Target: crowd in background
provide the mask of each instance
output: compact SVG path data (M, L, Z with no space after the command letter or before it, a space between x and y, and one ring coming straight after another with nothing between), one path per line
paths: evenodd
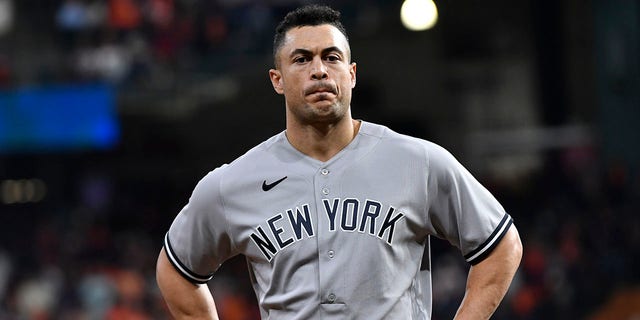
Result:
M76 76L86 79L99 78L115 83L138 84L142 85L163 74L159 69L168 68L177 68L188 61L201 61L203 56L223 52L233 49L237 52L246 52L253 45L256 49L260 43L257 39L266 39L266 37L248 37L243 33L260 33L270 30L271 12L267 6L256 3L244 5L231 3L226 6L210 1L149 0L145 1L126 0L94 1L66 0L59 7L56 14L56 25L62 36L65 50L74 57L71 67ZM225 43L233 35L233 46ZM233 23L239 21L250 21L250 23Z
M155 262L164 235L173 217L184 203L197 177L172 187L172 180L141 185L134 177L123 177L103 163L93 168L91 160L76 160L64 200L53 203L0 205L0 319L168 319L169 315L155 283ZM640 271L640 173L630 163L606 163L595 145L549 153L544 167L517 181L506 182L491 176L478 177L494 194L514 218L524 244L523 260L510 291L493 319L628 319L633 314L638 315L639 295ZM273 1L268 5L253 1L143 0L61 0L47 2L35 15L45 21L29 20L34 39L41 39L36 33L53 26L54 41L42 45L55 51L54 63L43 67L34 77L26 78L14 61L18 53L0 45L0 87L39 81L106 81L128 88L152 87L176 71L203 68L225 68L228 64L216 63L215 59L241 59L241 53L269 53L274 20L300 1ZM434 278L434 319L451 319L463 295L468 266L453 247L440 240L433 239L432 266ZM227 320L258 319L259 313L243 259L235 258L223 266L210 284L222 319ZM20 8L30 1L13 1L13 8ZM16 28L22 27L21 21L13 18ZM20 42L18 36L0 35Z
M306 1L290 0L256 1L236 0L215 1L199 0L57 0L49 2L0 0L10 4L5 15L11 25L4 30L0 29L0 38L14 46L0 47L0 86L33 82L88 81L102 80L127 88L155 88L170 80L177 73L197 70L222 71L228 70L230 64L221 62L230 59L242 60L245 56L271 54L272 33L278 18L289 10ZM56 54L47 61L39 61L40 65L18 66L15 62L22 53L14 44L24 42L32 43L28 50L47 50ZM26 78L24 69L38 67L38 74ZM369 4L384 1L368 1Z

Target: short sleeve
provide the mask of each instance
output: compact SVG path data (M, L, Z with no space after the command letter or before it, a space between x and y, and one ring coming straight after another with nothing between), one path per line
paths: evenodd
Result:
M506 233L512 223L512 219L492 194L482 185L447 151L439 146L433 144L428 147L427 155L428 159L428 212L429 220L435 236L445 239L460 249L467 262L471 264L476 264L484 259L495 247Z
M188 203L177 215L165 237L164 244L165 250L169 259L175 268L188 280L195 283L205 283L211 279L213 274L222 263L232 255L232 242L227 230L227 224L220 192L221 167L208 174L198 183L193 191Z

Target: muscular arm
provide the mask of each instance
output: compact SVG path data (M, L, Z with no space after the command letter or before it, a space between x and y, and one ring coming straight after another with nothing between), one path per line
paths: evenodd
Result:
M522 245L516 228L513 224L498 245L486 259L471 267L468 276L465 295L455 317L456 320L471 319L489 319L503 298L519 265L522 254Z
M191 283L181 276L169 261L163 247L160 253L157 261L156 272L156 279L162 294L173 316L179 320L196 319L201 320L217 320L218 317L213 298L206 284L199 285Z

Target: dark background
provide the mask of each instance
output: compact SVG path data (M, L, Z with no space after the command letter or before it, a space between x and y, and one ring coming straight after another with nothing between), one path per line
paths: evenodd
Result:
M107 141L79 132L67 143L54 144L32 137L0 127L1 140L19 141L0 147L0 319L169 319L155 282L155 260L171 220L185 204L195 183L207 172L238 157L253 146L284 129L284 101L272 89L267 72L272 65L271 44L274 26L288 10L308 1L187 0L0 0L0 33L0 125L31 121L14 113L22 106L17 91L59 90L60 86L101 86L111 93L111 112L104 115L116 124L117 134ZM440 18L433 29L417 33L404 29L399 18L401 1L359 1L325 1L342 11L358 73L352 106L353 117L384 124L395 130L436 142L451 151L500 201L516 221L525 249L521 268L493 319L629 319L640 314L639 272L640 242L640 129L640 2L618 0L436 1ZM464 291L467 266L452 245L433 239L434 306L433 319L452 319ZM224 264L211 283L222 319L257 319L256 301L241 257ZM61 111L52 113L47 125L61 124L56 133L69 133L68 119L74 115ZM97 112L94 101L87 98L84 112Z

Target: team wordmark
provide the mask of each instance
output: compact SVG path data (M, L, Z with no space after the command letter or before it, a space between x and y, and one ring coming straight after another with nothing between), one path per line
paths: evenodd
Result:
M398 212L392 205L385 209L381 202L373 200L367 200L362 203L356 198L335 199L324 199L322 207L324 212L319 215L319 219L326 219L324 225L328 226L327 231L332 232L336 231L365 233L378 238L392 246L395 224L404 217L404 213ZM279 213L271 217L263 224L259 225L250 237L269 261L281 250L306 237L313 237L316 233L309 204L303 204L302 206L286 210L284 213Z

